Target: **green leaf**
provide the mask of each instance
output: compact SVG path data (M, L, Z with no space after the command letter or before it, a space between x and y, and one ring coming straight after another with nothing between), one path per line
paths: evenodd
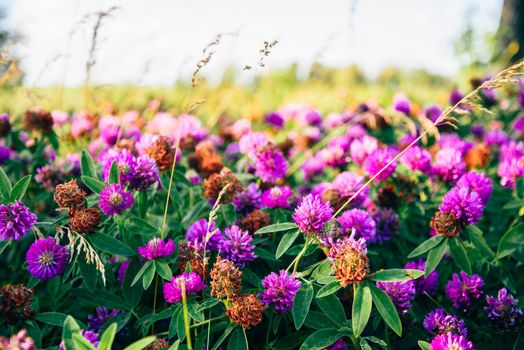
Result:
M373 302L377 309L379 313L387 325L400 337L402 334L402 324L399 316L395 306L388 295L376 286L370 284L369 287L371 291L372 297Z
M2 167L0 167L0 192L6 201L9 201L11 197L12 186L8 176L7 175Z
M285 223L280 223L266 226L260 229L255 232L255 235L259 234L272 233L276 232L287 231L293 229L297 229L298 227L295 223L287 222Z
M0 255L2 254L5 249L6 249L9 244L10 241L8 240L4 240L6 241L0 241Z
M117 327L117 323L113 323L105 330L100 339L100 344L99 342L98 350L111 350L112 344L113 344L116 333Z
M62 327L67 317L67 315L62 313L54 312L46 312L44 313L40 313L35 315L34 318L39 321L46 324Z
M336 292L340 289L342 288L340 284L337 279L337 281L332 282L323 286L316 294L316 298L321 298L332 294Z
M107 185L103 182L95 178L87 176L81 176L81 179L84 184L90 189L94 192L99 194Z
M125 348L123 349L126 350L140 350L144 349L149 345L153 343L156 339L156 337L154 336L149 336L147 337L146 337L134 342Z
M110 169L108 181L109 184L114 184L119 183L120 179L118 164L116 161L113 161Z
M416 279L423 276L424 272L420 270L414 269L388 269L386 270L378 270L375 274L370 280L377 281L398 282Z
M464 271L471 275L472 269L470 261L466 251L461 241L456 237L452 237L454 238L448 240L450 253L453 259L459 268Z
M520 223L507 231L500 240L497 251L497 256L496 254L497 259L501 259L514 253L518 249L522 247L522 243L524 236L524 223Z
M418 341L418 344L421 350L429 350L430 348L430 344L428 342L422 341Z
M96 179L98 179L96 168L95 164L91 156L87 150L83 149L81 153L81 173L83 176L90 177Z
M231 335L229 339L228 346L228 350L248 350L249 346L248 348L247 340L244 329L240 326L237 326Z
M481 230L477 226L473 225L466 226L466 231L468 234L469 239L479 251L480 251L484 258L495 258L495 253L490 247L486 241Z
M135 255L134 251L128 246L122 242L106 234L100 233L92 233L87 236L90 242L97 248L103 251L114 255L118 255L128 257Z
M140 266L137 259L133 259L129 264L129 265L124 276L123 285L123 295L126 302L131 308L135 308L139 303L142 297L144 292L142 286L136 284L131 287L131 284L137 273L140 269Z
M313 298L313 288L311 283L304 283L299 290L295 297L292 310L293 317L294 323L296 330L299 330L303 324L309 311L311 302Z
M502 208L504 210L518 209L524 206L524 200L522 199L516 199L505 204Z
M131 286L133 286L140 280L143 275L148 269L153 268L150 266L154 263L152 262L154 261L148 260L141 268L133 280L131 284Z
M154 233L159 232L159 228L156 227L150 224L146 221L140 218L136 217L132 217L126 222L126 226L129 231L136 232L143 234Z
M31 175L27 175L21 179L16 183L12 189L10 196L11 201L21 200L25 194L29 185L31 181L32 177Z
M156 270L160 276L161 277L165 280L170 282L173 276L172 272L169 266L166 262L159 261L155 261L156 269Z
M178 350L180 345L180 339L177 339L169 348L168 350Z
M297 231L284 234L276 250L275 256L277 260L278 259L290 248L293 243L298 237L300 235L300 231L298 229Z
M92 344L91 342L84 338L82 334L78 333L73 333L72 338L74 345L74 349L77 350L97 350Z
M142 283L144 290L147 290L151 284L155 275L156 271L156 266L154 263L150 265L151 267L147 269L144 273L143 280L142 278Z
M73 340L73 335L76 334L80 334L80 328L78 324L73 317L69 316L67 316L64 322L62 333L62 338L64 342L66 350L75 350L75 344Z
M213 346L212 350L217 350L230 333L234 330L236 326L231 324L230 324L225 330L217 341Z
M83 281L85 286L92 292L95 290L97 283L97 279L98 271L94 263L89 264L86 260L85 254L82 254L77 261L79 265Z
M424 275L426 277L428 277L431 272L437 267L445 253L446 249L448 246L448 240L446 239L447 240L443 240L440 244L433 248L432 249L428 254L425 268Z
M331 345L337 341L341 337L336 328L325 328L316 331L309 336L300 347L300 350L318 350L323 349Z
M46 136L49 142L52 146L54 150L58 150L59 149L60 141L58 135L53 131L51 131L46 133Z
M93 293L86 289L72 289L71 293L77 297L91 304L98 306L103 306L114 309L125 310L129 309L123 300L118 296L114 294L101 289L96 291L96 293Z
M372 299L371 292L369 286L365 283L360 283L358 287L354 287L355 291L352 309L352 323L353 333L358 337L364 330L368 322L371 313L372 305Z
M320 309L332 320L339 326L342 326L346 319L344 309L340 301L335 295L332 294L325 297L316 299L316 302Z
M441 243L445 237L441 235L437 235L435 236L430 238L422 243L411 252L408 256L408 258L412 258L423 254Z

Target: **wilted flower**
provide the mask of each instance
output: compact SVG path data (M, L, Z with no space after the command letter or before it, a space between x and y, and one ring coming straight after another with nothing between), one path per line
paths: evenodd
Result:
M94 232L100 224L100 211L95 208L86 208L88 209L76 210L71 212L69 217L70 221L70 226L71 230L75 231L81 234L90 232Z
M226 316L233 322L240 325L245 329L248 329L252 326L258 325L262 320L262 313L268 307L260 301L255 294L245 294L243 295L234 297L226 311Z
M231 227L224 230L224 239L222 239L219 245L219 251L223 257L233 261L242 267L247 262L255 260L256 256L253 251L255 246L252 242L252 238L248 231L245 231L236 225L232 225Z
M470 306L472 301L480 298L483 293L482 289L484 285L484 281L478 274L468 275L463 271L460 271L460 277L457 273L453 274L452 279L448 281L445 291L447 297L452 301L455 308L466 310Z
M164 171L172 168L174 160L175 154L175 150L172 146L168 138L162 137L156 140L145 152L148 156L155 160L160 171ZM177 158L180 156L177 152Z
M238 179L228 168L224 167L219 174L213 174L208 178L204 181L203 185L204 191L204 196L212 200L216 200L219 194L225 186L229 184L229 186L225 192L221 199L221 203L229 203L233 200L234 194L242 189L242 188Z
M53 119L50 113L41 109L37 109L33 110L27 110L23 116L23 122L25 129L31 131L35 130L37 131L41 131L45 133L52 131L53 125Z
M17 201L13 204L0 204L0 241L11 239L17 240L26 235L28 231L32 230L33 226L37 221L37 217L24 205L19 201Z
M70 255L66 248L55 242L52 237L37 239L29 248L26 254L26 260L28 264L28 272L36 278L42 280L47 280L59 275L63 272L68 261Z
M269 214L261 210L254 210L241 218L237 223L240 228L246 230L250 233L253 234L260 229L270 224L271 218Z
M475 145L467 151L464 156L464 160L466 164L469 169L481 168L486 167L489 161L491 152L489 148L483 143L480 143Z
M55 202L62 208L76 209L84 207L86 194L78 185L75 179L70 181L56 186L54 197Z
M105 323L123 312L124 311L118 310L109 310L105 307L96 307L94 314L90 314L87 316L88 320L87 325L90 330L100 331Z
M324 225L332 218L333 210L328 203L324 203L319 197L310 194L303 198L303 199L295 210L292 218L303 233L311 235L321 235Z
M467 340L464 336L452 333L447 333L443 334L438 334L431 342L430 346L430 350L474 350L473 345L471 342Z
M238 294L242 288L241 281L242 272L239 269L233 262L227 259L223 259L219 255L210 273L211 281L211 296L215 296L220 299L225 297L230 299Z
M403 315L407 315L408 311L412 306L411 301L415 298L416 292L415 285L412 279L407 281L391 282L377 282L377 286L390 296L397 309L399 313Z
M492 321L499 331L503 333L514 330L518 327L523 315L523 311L518 305L518 300L511 295L506 288L502 288L498 292L497 296L487 296L486 301L488 305L484 307L484 311L488 313L488 318Z
M344 287L350 284L359 284L368 275L368 262L366 242L362 237L357 240L354 239L354 232L351 236L342 238L332 245L329 254L329 258L331 261L331 265L340 284Z
M144 246L138 247L138 253L143 257L149 260L155 260L161 258L170 256L174 252L176 247L172 239L168 239L166 242L159 238L153 238Z
M423 325L426 331L431 334L445 334L449 332L452 333L467 336L469 330L464 326L464 321L458 318L457 316L449 314L442 308L438 308L429 312L426 316L423 322Z
M280 270L279 274L272 272L261 281L265 289L260 295L262 301L266 304L271 304L275 305L275 310L281 312L285 312L291 308L296 294L301 286L301 282L295 278L295 273L290 274L285 270Z
M194 272L190 272L188 273L184 272L180 275L172 278L173 279L169 282L164 283L163 291L165 300L170 303L176 303L182 301L182 282L184 285L185 291L187 296L193 295L205 289L205 284L202 279L201 276Z
M123 185L119 184L111 184L100 192L99 199L99 204L100 208L104 214L109 215L113 215L118 214L122 211L130 208L134 203L134 198L131 192L127 191Z
M157 338L156 340L145 348L147 350L159 350L168 349L170 346L170 344L166 339L162 338Z
M26 287L22 284L12 285L8 284L0 288L0 316L9 324L15 325L20 320L28 319L33 317L34 313L31 306L33 302L34 290Z

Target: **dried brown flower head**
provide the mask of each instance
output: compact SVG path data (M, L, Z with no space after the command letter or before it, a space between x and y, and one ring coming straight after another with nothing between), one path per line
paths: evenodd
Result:
M230 299L237 295L240 291L242 286L241 281L242 272L235 265L231 260L223 259L219 256L210 273L211 279L211 296L215 296L218 298L225 298Z
M466 152L464 159L468 169L473 169L486 167L489 161L490 155L490 149L484 143L480 143L475 145L470 149Z
M248 329L252 326L258 325L262 319L262 313L267 309L267 305L263 304L259 298L254 294L245 294L233 298L230 305L226 311L226 315L231 321L240 325L245 329Z
M85 209L70 211L70 226L71 230L75 231L80 234L91 232L94 232L100 224L100 211L95 208L87 208Z
M137 155L136 147L135 146L136 142L130 139L122 139L117 142L116 147L118 147L120 149L126 149L130 152L135 155Z
M329 201L332 207L336 210L340 209L344 203L348 198L344 197L341 196L339 190L334 188L329 188L331 189L326 189L322 194L322 200L325 201Z
M59 208L79 209L84 208L86 199L86 193L78 186L77 181L74 179L70 181L56 186L54 197L55 202L61 207Z
M157 338L153 343L146 347L146 350L155 350L168 349L170 346L169 342L166 339L162 338Z
M181 271L185 271L187 263L189 263L191 270L199 275L205 279L207 274L207 270L200 255L196 250L189 247L187 245L185 242L179 242L179 254L177 264ZM206 264L208 259L206 256Z
M201 142L196 146L195 153L189 157L189 162L191 166L196 170L202 173L205 178L206 178L215 173L219 173L223 167L222 159L219 153L215 149L213 145L209 142Z
M438 211L435 215L430 222L430 227L436 231L436 233L442 235L450 237L457 236L460 234L463 228L463 224L458 220L457 220L455 215L451 212L444 212Z
M238 179L228 168L224 167L219 174L212 174L209 178L205 180L203 184L204 194L205 197L215 200L217 199L219 194L224 187L229 183L229 187L222 197L222 202L223 204L231 202L236 192L240 191L242 188Z
M332 267L341 286L345 287L350 284L357 284L361 283L367 275L368 271L368 256L360 249L349 246L344 246L337 250L333 257Z
M31 305L33 300L34 290L27 288L22 284L13 285L7 284L0 289L0 315L4 318L6 322L13 325L17 323L18 321L30 318L34 315Z
M171 169L173 164L175 154L175 150L172 146L168 138L164 137L160 137L148 148L145 151L151 158L155 160L160 171Z
M247 231L252 234L261 228L270 224L271 219L270 215L260 210L254 210L242 218L238 224L240 228Z
M34 131L51 132L53 125L53 119L50 113L41 109L30 110L26 111L23 117L23 123L25 128L30 131Z
M395 186L391 183L387 183L378 190L377 198L377 202L378 206L388 208L396 208L398 205L400 200L399 200Z

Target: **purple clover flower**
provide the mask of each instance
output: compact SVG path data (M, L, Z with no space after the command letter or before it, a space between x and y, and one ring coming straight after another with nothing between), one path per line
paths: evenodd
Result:
M435 337L431 342L430 347L431 350L474 350L472 342L468 341L464 336L456 334L450 333L446 333L444 334L440 334Z
M138 247L138 253L143 257L149 260L155 260L161 258L170 256L175 250L175 245L171 239L169 239L165 242L159 238L154 238L148 242L145 246Z
M487 177L484 173L479 173L475 171L470 171L462 176L457 183L457 187L462 188L467 188L472 191L475 191L479 195L483 205L486 205L491 195L493 187L491 178Z
M280 270L279 274L272 272L261 281L265 289L260 295L262 302L268 305L271 304L275 305L275 310L283 313L287 311L292 307L294 299L301 285L300 281L296 279L294 273L290 274L285 270Z
M511 295L506 288L502 288L498 292L497 296L487 296L486 301L488 305L484 307L484 311L488 313L488 317L501 332L505 332L516 329L522 318L524 312L518 306L518 300Z
M255 175L261 178L263 182L269 183L273 183L285 177L288 165L287 161L280 151L269 149L265 149L258 153L255 159Z
M377 286L390 296L398 311L402 315L407 315L408 311L412 306L411 302L415 297L416 293L415 284L411 279L407 281L395 282L377 282Z
M388 163L394 159L394 155L392 153L389 149L377 149L368 156L364 162L364 168L368 175L371 177L380 172ZM376 179L379 180L385 180L391 176L395 172L397 164L396 161L392 163L379 174Z
M132 188L138 191L144 191L148 189L156 182L160 185L159 171L155 160L154 160L147 155L143 155L136 158L132 163L131 171L129 175L129 183Z
M362 186L364 182L364 177L357 174L353 172L345 171L337 175L333 180L332 184L332 188L336 189L339 193L341 197L348 198L354 195ZM352 201L351 204L356 207L361 206L365 201L368 197L369 193L369 188L367 187L359 193Z
M400 223L399 216L390 208L378 208L372 217L376 227L376 235L368 241L374 243L382 243L388 241L392 239L394 235L398 234Z
M447 297L452 301L455 308L458 309L463 309L465 312L471 304L473 300L479 299L483 293L482 289L484 285L484 281L478 274L468 275L463 271L460 271L460 277L457 273L453 274L452 279L448 281L445 291Z
M366 241L373 240L376 235L376 224L375 222L368 212L360 209L352 209L344 212L337 220L342 227L341 231L343 235L348 235L354 230L357 237L363 237Z
M440 211L448 213L450 212L454 214L456 219L465 225L469 225L476 224L482 216L484 206L480 197L477 192L469 190L469 188L456 186L446 193L442 199L442 203L439 208Z
M464 326L464 321L458 318L457 316L449 314L442 308L438 308L429 312L426 316L423 322L423 325L426 331L431 334L441 334L452 333L460 335L466 337L468 333L468 329Z
M427 278L422 276L414 280L415 285L417 292L421 294L425 292L431 295L435 294L437 290L438 278L438 274L437 270L433 270ZM426 262L422 257L416 261L412 261L407 263L404 268L407 269L414 269L423 271L425 270Z
M94 331L81 329L80 334L96 348L98 348L99 344L99 334L95 332ZM64 342L62 341L59 346L59 350L66 350ZM26 349L29 350L33 350L31 349Z
M426 174L430 171L431 167L431 154L426 150L418 145L414 145L403 154L400 159L402 164L411 170L415 171L419 171Z
M261 198L262 205L269 208L289 208L290 206L289 201L293 194L292 190L289 186L283 185L285 186L275 186L264 191Z
M124 311L118 310L110 310L105 307L96 307L94 314L87 315L88 321L87 325L90 330L98 331L102 328L105 323L123 312Z
M26 260L28 264L28 270L31 275L40 280L48 280L63 273L64 269L68 262L70 255L66 248L55 242L52 237L37 239L29 248L26 254Z
M209 234L207 241L206 250L218 250L220 243L223 238L220 230L216 226L214 221L212 220L208 228L208 223L207 219L200 219L192 224L188 229L185 236L189 247L198 251L199 252L203 252L206 239L206 235Z
M176 303L182 301L182 290L181 283L183 282L185 286L186 295L190 296L195 294L205 289L206 285L202 279L197 273L193 272L188 273L184 272L182 274L172 278L173 279L169 282L164 283L163 290L165 300L170 303Z
M118 214L122 211L128 209L133 206L134 202L134 198L131 192L126 191L125 187L120 184L111 184L100 192L99 199L99 204L100 208L104 214L109 215L114 215Z
M37 222L37 217L24 205L19 201L17 201L13 204L0 204L0 241L11 239L17 240L26 235L26 233L32 229L34 224Z
M109 173L113 162L116 162L118 166L120 178L121 183L126 183L130 182L132 169L133 169L134 157L129 150L125 149L110 149L105 153L100 156L100 161L102 165L102 177L106 183L109 177Z
M262 193L256 183L250 183L247 188L240 192L236 194L233 199L233 203L237 211L241 213L246 214L256 209L261 209L262 205L261 199Z
M324 225L332 218L333 210L328 202L326 203L321 200L320 197L309 194L305 197L303 199L295 210L292 217L294 221L303 233L311 235L321 235Z
M446 182L454 182L458 180L466 171L466 166L461 153L459 150L452 148L443 148L436 153L435 157L435 161L432 169L434 174L439 176Z
M253 251L255 246L252 242L252 237L247 230L243 230L236 225L232 225L231 227L224 230L224 236L219 245L219 251L223 257L236 263L242 267L247 262L255 260L256 256Z

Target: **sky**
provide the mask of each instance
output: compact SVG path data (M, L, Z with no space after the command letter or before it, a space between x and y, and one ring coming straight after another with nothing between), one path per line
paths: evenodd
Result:
M197 63L204 57L202 50L220 33L224 33L222 41L210 50L215 51L211 62L199 73L213 81L219 80L226 68L232 65L239 70L239 79L248 81L255 73L241 70L245 65L256 66L264 41L278 40L259 72L286 67L297 62L300 74L305 74L314 61L333 66L359 65L371 77L376 76L385 66L394 65L404 68L424 68L432 72L451 76L459 71L461 63L453 52L453 42L465 30L468 17L480 34L492 32L497 28L503 0L148 0L0 0L7 13L6 25L21 34L23 39L14 49L26 74L24 82L27 86L79 85L83 83L95 17L89 14L116 6L120 7L102 24L97 44L96 63L92 69L91 82L98 84L136 84L156 86L172 86L178 79L190 80Z

